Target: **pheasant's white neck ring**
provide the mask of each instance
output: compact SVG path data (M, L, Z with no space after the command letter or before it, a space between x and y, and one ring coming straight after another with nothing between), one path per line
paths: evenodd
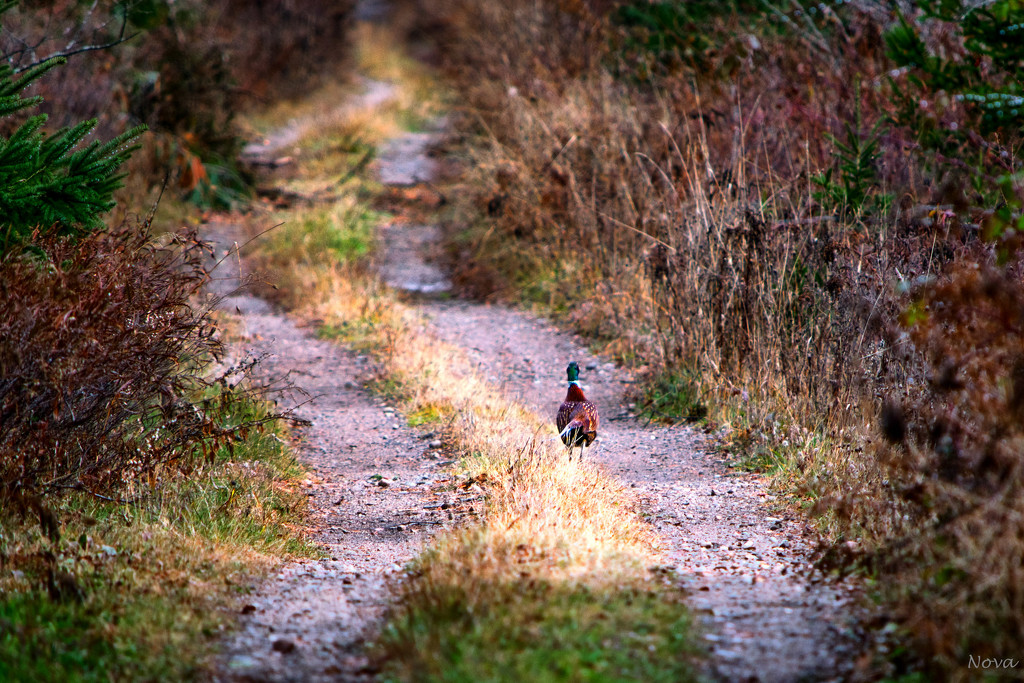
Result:
M572 385L580 386L578 380L569 380L569 384Z

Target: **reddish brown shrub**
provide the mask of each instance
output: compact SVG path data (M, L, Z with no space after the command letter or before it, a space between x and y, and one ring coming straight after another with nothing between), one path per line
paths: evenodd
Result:
M198 152L212 151L225 160L234 156L237 132L233 126L234 115L254 96L260 100L269 96L286 97L305 92L326 74L333 75L352 55L348 37L352 24L353 2L296 2L292 0L219 0L201 3L186 3L170 12L167 21L150 32L132 60L137 68L149 70L148 80L136 81L132 98L132 112L155 129L186 135L189 145Z
M340 66L345 66L352 57L352 44L350 33L354 20L355 0L223 0L224 13L231 18L231 63L242 90L260 97L294 97L304 93L322 79L336 77Z
M872 447L887 476L887 485L898 505L883 516L891 525L891 533L874 555L877 566L900 580L889 583L887 592L897 600L901 614L936 674L947 678L970 658L1003 657L1024 638L1024 584L1021 580L1024 551L1024 261L997 267L988 247L963 257L933 284L920 285L902 316L902 323L887 330L888 344L905 351L908 383L890 388L879 418L881 436ZM852 516L863 523L863 507Z
M218 424L217 410L231 396L211 391L202 368L220 349L206 310L193 308L190 301L207 278L203 268L204 246L188 236L176 239L167 246L154 246L147 230L124 230L92 235L80 242L43 236L35 242L36 252L21 256L9 255L0 262L0 460L0 494L27 492L45 495L70 487L96 492L116 490L162 463L194 456L204 443L208 449L231 439L233 431Z
M235 156L241 144L234 118L246 104L304 93L321 78L337 78L353 53L348 35L353 23L354 1L238 0L159 0L142 3L82 3L61 1L49 3L25 2L4 14L0 34L0 55L18 69L57 53L72 53L67 66L34 87L45 99L43 110L51 116L50 125L60 126L86 119L98 118L97 133L109 139L135 123L146 123L156 135L148 136L149 143L162 151L143 155L160 159L148 165L137 163L133 170L150 176L151 183L161 183L169 170L186 176L182 183L190 191L196 183L187 173L204 175L198 160L217 165L215 185L244 185L245 177L236 177Z

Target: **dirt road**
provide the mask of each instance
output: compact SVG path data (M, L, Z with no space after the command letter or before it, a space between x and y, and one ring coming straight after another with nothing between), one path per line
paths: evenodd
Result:
M603 415L599 439L587 455L588 461L633 487L660 539L663 566L671 569L706 624L707 675L719 680L808 681L849 677L858 651L851 588L815 581L809 576L811 543L803 518L777 511L761 477L729 470L709 449L709 437L691 428L649 426L631 416L624 390L632 380L626 372L587 351L581 340L532 315L496 306L423 297L447 290L447 279L429 258L439 231L431 225L382 224L381 279L415 294L437 337L465 349L495 387L551 420L564 392L564 368L569 359L581 362L583 386ZM313 536L323 547L326 559L291 564L253 595L237 635L228 645L217 678L254 681L363 680L373 677L361 648L388 605L387 578L418 552L434 530L455 522L431 506L431 487L440 473L433 435L416 433L395 412L361 387L366 360L316 336L257 298L228 297L225 309L237 312L248 351L271 354L264 365L267 372L289 375L301 391L292 397L310 426L301 432L300 458L315 472L307 485L313 511ZM436 135L414 134L386 145L376 169L384 184L406 187L432 180L429 150ZM210 225L209 233L224 250L234 241L231 224Z

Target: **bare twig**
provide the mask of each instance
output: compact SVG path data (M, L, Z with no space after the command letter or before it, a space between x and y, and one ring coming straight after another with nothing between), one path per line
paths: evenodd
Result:
M34 53L42 43L43 39L31 47L26 47L14 52L6 54L2 57L12 66L14 74L21 73L55 58L67 58L78 54L109 49L135 38L139 33L126 34L127 24L127 12L123 17L117 38L106 43L85 45L74 48L75 40L70 41L64 49L43 58L38 58L26 65L14 66L14 55L19 56L30 52Z

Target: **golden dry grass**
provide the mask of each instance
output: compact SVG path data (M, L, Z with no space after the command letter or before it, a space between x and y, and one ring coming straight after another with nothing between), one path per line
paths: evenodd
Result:
M591 652L585 666L658 680L688 680L692 673L691 622L678 592L659 583L649 572L658 557L657 541L649 526L641 519L635 494L588 464L568 459L551 423L510 400L480 377L462 351L433 337L425 320L376 281L324 262L290 264L299 271L288 281L306 283L297 315L322 322L323 332L373 356L377 362L377 387L399 402L406 415L433 415L449 451L458 458L451 473L461 488L480 492L487 501L479 519L432 537L429 548L411 564L412 577L400 587L399 604L379 648L388 670L401 679L425 680L496 675L495 670L533 676L536 668L551 670L553 659ZM617 638L637 631L648 634L622 645ZM663 655L653 660L649 653L665 649Z
M634 575L654 559L653 536L636 512L636 501L624 488L589 465L567 459L552 424L502 396L501 391L485 382L460 350L431 337L425 321L378 285L348 277L337 267L308 272L313 286L305 291L305 304L298 313L324 322L324 326L377 355L382 383L404 400L403 410L408 414L431 411L448 417L443 426L446 439L460 459L460 471L487 491L487 508L478 528L457 532L453 538L440 540L429 569L484 580L507 578L526 572L550 579Z

